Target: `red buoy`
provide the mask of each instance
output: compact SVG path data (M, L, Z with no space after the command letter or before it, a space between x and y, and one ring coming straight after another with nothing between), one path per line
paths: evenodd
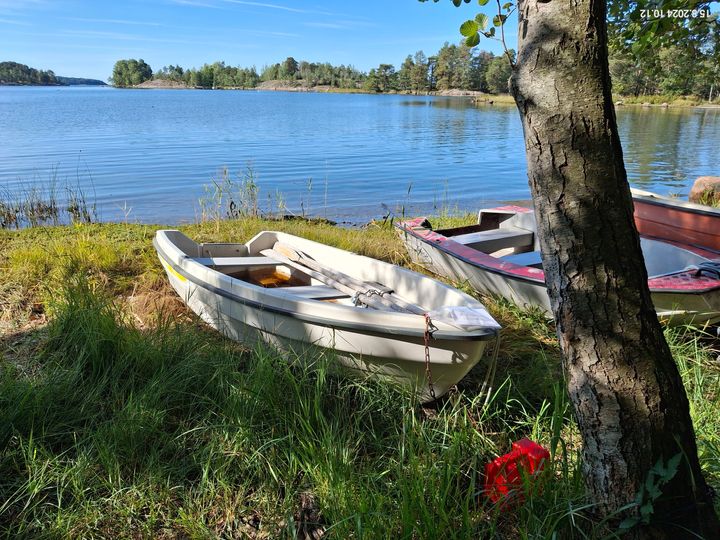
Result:
M524 437L519 441L513 443L511 452L497 458L485 466L485 494L493 502L497 502L508 497L511 493L515 496L520 491L523 481L523 476L530 480L542 470L546 461L550 458L549 452L544 447Z

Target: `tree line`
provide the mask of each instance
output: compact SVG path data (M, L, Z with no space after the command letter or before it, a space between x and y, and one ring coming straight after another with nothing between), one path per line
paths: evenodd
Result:
M360 89L371 92L411 92L418 93L453 90L470 90L491 93L505 93L515 51L499 55L486 51L478 51L462 42L456 45L446 42L434 55L428 56L422 51L407 56L398 69L391 63L382 63L366 73L349 65L336 66L329 63L315 63L288 57L284 61L265 66L258 72L255 67L236 67L217 62L190 69L175 65L166 66L155 72L142 60L119 60L115 65L111 82L117 86L134 86L152 78L171 81L198 88L254 88L266 81L279 81L308 87L323 86L346 89ZM614 93L622 95L694 95L708 99L718 94L718 82L720 78L720 27L718 23L691 25L684 39L662 44L658 47L639 47L624 40L620 31L616 30L611 16L609 27L610 65ZM34 77L53 77L52 72L37 72Z
M73 77L58 76L51 70L44 71L33 68L23 64L8 61L6 62L0 62L0 85L21 85L44 86L56 86L90 85L95 86L106 85L102 80Z
M0 62L0 84L40 85L57 85L62 84L58 79L52 70L45 71L32 68L26 65L14 62L7 61L5 62Z
M609 44L609 61L613 90L616 94L639 96L648 95L697 96L711 101L718 93L718 83L720 79L720 23L717 16L707 18L699 17L686 20L667 18L655 22L655 29L648 34L662 35L666 29L661 26L677 26L676 33L669 39L658 39L649 44L640 39L627 39L632 32L647 25L649 21L638 19L638 10L630 9L631 3L626 0L610 3L608 22Z
M399 70L393 65L384 63L366 73L350 65L333 65L329 63L317 63L288 57L282 62L264 66L259 73L255 67L234 67L221 62L205 64L199 68L185 69L178 65L165 66L155 72L143 60L127 59L116 61L110 81L116 86L123 87L135 86L153 78L178 83L197 88L254 88L265 81L278 81L297 84L308 87L323 86L346 89L361 89L372 92L422 92L450 90L475 90L493 93L507 92L507 81L510 74L510 63L507 55L496 56L488 51L475 52L464 44L457 45L446 42L436 54L428 57L422 50L406 57Z

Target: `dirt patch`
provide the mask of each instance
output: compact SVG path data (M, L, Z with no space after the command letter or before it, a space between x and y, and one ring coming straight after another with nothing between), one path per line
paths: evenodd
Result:
M190 320L191 316L189 310L176 294L171 294L167 292L153 291L130 295L129 297L124 298L131 314L141 329L144 329L154 325L160 319L166 319L175 322Z

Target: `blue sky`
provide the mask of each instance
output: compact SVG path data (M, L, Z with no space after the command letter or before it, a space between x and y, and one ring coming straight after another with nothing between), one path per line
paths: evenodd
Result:
M446 41L459 42L459 24L481 10L492 16L492 4L481 9L475 2L456 8L448 1L422 3L414 0L107 0L0 0L0 61L12 60L40 69L52 69L59 75L108 79L116 60L122 58L142 58L155 69L170 64L194 67L220 60L232 65L261 67L292 56L299 60L349 64L366 71L384 61L399 66L406 55L422 49L428 55L433 53ZM502 50L498 41L484 40L480 48L498 53ZM515 21L509 23L508 46L515 47Z

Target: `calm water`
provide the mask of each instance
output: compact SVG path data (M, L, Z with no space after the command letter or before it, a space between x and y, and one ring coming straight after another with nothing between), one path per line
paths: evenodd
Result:
M26 189L56 175L59 184L79 184L91 200L97 201L101 219L173 223L196 219L204 187L225 165L234 174L241 173L251 163L259 185L262 206L279 191L287 208L341 220L364 221L404 206L414 213L443 205L472 209L495 202L529 198L521 128L515 107L471 107L464 99L423 97L223 91L118 90L107 88L26 88L0 87L0 192ZM687 193L695 176L719 173L720 111L699 109L642 111L625 109L618 112L627 168L632 184L662 193Z

